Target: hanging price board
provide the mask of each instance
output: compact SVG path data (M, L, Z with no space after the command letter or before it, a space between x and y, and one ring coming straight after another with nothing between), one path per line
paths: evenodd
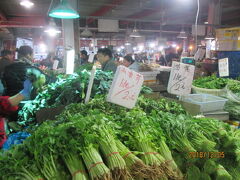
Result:
M107 101L113 103L132 109L135 106L137 99L141 90L142 85L144 80L142 75L123 66L118 66L117 70L114 77L113 82L109 91L109 93L107 97Z
M228 58L223 58L225 59L219 59L218 63L219 71L219 76L221 77L225 77L229 76L229 62Z
M195 66L181 63L177 62L173 62L170 76L168 85L168 89L167 89L169 93L177 95L186 95L191 93L191 90L192 84L195 68Z

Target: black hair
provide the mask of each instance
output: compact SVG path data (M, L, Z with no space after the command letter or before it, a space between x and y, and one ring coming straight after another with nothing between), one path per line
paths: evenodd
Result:
M19 55L22 56L32 55L33 53L33 49L29 46L21 46L18 50Z
M99 49L97 53L100 53L106 56L109 56L111 59L113 57L112 52L109 48L103 48Z
M1 56L3 57L9 55L11 55L13 53L9 50L5 50L1 51Z
M128 61L128 62L132 64L133 62L134 64L134 61L132 57L128 55L123 58Z
M88 56L88 54L86 50L82 50L81 53L83 55Z

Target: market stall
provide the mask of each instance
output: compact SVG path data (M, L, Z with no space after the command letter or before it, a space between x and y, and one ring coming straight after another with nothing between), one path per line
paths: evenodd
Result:
M91 0L87 1L73 0L43 1L25 0L0 1L0 127L0 180L176 180L240 180L240 33L238 12L240 3L236 0L186 1L145 0Z
M77 74L63 77L59 76L55 84L50 84L32 101L25 105L20 113L22 120L18 123L23 126L32 125L26 130L32 134L20 145L14 146L2 154L0 161L1 167L0 171L6 179L16 178L33 179L114 179L185 179L214 179L239 179L239 145L237 140L239 136L239 131L220 121L208 118L190 116L178 102L163 98L154 100L140 96L134 108L130 109L106 102L105 95L110 87L113 76L109 73L98 70L94 82L92 93L92 100L87 104L83 103L90 73L86 70ZM61 104L66 106L53 120L46 121L36 126L36 112L42 108L59 107ZM149 89L143 88L141 93L150 93Z

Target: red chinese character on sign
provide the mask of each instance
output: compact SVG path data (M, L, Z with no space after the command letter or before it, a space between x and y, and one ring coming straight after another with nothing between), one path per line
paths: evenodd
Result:
M131 100L135 100L136 94L137 93L133 93L130 97Z
M119 86L119 87L124 88L129 88L129 82L127 80L123 79L122 80Z
M136 76L137 85L138 84L141 78L141 76L142 75L138 74Z
M133 73L134 72L130 71L128 73L129 78L132 78L133 77Z

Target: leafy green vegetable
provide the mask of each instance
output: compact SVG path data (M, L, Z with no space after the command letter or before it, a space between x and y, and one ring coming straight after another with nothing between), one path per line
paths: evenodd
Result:
M204 172L205 172L210 175L214 173L216 171L217 167L216 161L215 163L214 161L209 159L209 160L206 161L204 165Z
M9 156L0 156L0 174L5 173L10 180L17 173L20 178L22 172L32 177L41 177L47 179L73 179L78 177L84 179L88 179L87 173L90 179L136 179L140 180L145 179L178 179L182 180L185 175L190 179L202 179L200 171L211 171L211 163L207 164L207 159L189 158L189 153L209 151L225 152L226 158L214 159L215 163L225 168L224 172L219 171L214 174L220 178L231 175L237 178L237 174L232 169L240 169L239 156L240 144L237 140L240 136L239 130L232 129L229 125L213 119L205 118L196 118L189 115L184 111L180 105L173 101L168 101L164 99L160 99L156 101L140 97L134 109L128 109L105 101L105 96L95 96L88 104L78 103L67 105L64 111L53 121L47 121L40 125L24 143L9 150ZM26 169L31 173L25 173L24 169ZM210 177L205 173L206 178ZM230 172L226 176L226 171ZM78 95L82 96L82 92Z
M211 75L213 76L202 77L193 81L193 85L200 88L215 89L224 89L222 88L226 87L227 83L228 83L228 79L223 78L219 78L215 76L217 75Z
M193 165L194 166L190 166L187 171L187 180L199 180L201 176L201 172L200 172L199 168Z
M224 108L228 113L229 111L230 118L231 120L235 120L240 121L240 104L235 102L229 101L227 102L226 103Z
M218 165L216 172L216 180L232 180L232 177L226 170L222 165Z
M211 180L211 178L207 173L201 172L200 179L201 180Z

